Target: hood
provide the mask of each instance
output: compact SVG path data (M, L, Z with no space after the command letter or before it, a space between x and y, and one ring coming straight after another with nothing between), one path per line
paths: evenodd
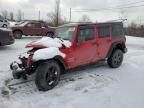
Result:
M69 48L71 47L71 42L67 40L63 40L58 38L53 38L55 39L48 37L44 37L39 40L35 41L34 41L26 45L26 48L46 48L50 47L61 48L64 46L64 47Z

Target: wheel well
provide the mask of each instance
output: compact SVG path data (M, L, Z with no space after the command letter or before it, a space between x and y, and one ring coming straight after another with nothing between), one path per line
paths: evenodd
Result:
M7 24L3 24L3 26L6 25L7 27Z
M116 43L112 44L111 48L108 53L107 56L107 57L111 57L110 56L114 50L119 49L124 53L125 51L124 50L126 47L124 42L120 43Z
M47 35L48 33L52 33L54 36L54 32L50 31L45 34Z
M115 48L116 46L116 49L120 49L123 53L125 53L125 49L126 47L125 43L118 43L120 44L116 44Z
M61 71L62 73L60 74L64 74L66 69L65 68L64 64L58 59L54 59L60 66L61 67Z
M66 69L66 65L62 57L60 56L55 56L54 58L46 60L41 60L37 62L35 62L36 67L40 64L48 61L53 60L57 62L60 66L61 67L61 71L62 73L60 74L64 74Z
M55 56L53 59L60 65L62 74L64 74L66 69L66 65L63 58L60 56Z
M23 34L22 30L14 30L13 33L17 31L19 31Z

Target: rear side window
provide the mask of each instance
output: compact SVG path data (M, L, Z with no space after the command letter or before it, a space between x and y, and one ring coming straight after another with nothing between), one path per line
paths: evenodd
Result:
M109 26L105 26L103 27L98 27L98 34L100 38L107 37L111 36L110 35L110 31Z
M118 24L113 24L112 27L112 37L115 38L119 38L124 37L124 33L123 24L121 23L116 23Z

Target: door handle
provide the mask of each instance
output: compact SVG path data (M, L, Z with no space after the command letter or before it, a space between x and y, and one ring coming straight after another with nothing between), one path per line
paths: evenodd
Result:
M92 45L96 45L97 43L96 42L92 42Z

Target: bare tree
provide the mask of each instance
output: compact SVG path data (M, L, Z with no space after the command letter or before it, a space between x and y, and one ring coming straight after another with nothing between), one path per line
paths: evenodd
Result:
M22 20L22 11L20 10L18 10L17 16L17 20L20 21Z
M11 21L15 20L14 19L14 13L12 12L10 12L9 16Z
M49 22L54 26L62 25L61 24L61 22L63 22L61 17L60 6L60 0L55 0L55 8L54 12L48 13L47 15L49 19Z
M1 13L4 18L6 19L8 15L8 14L7 10L3 10Z
M82 22L91 22L91 20L89 16L87 15L83 15L80 19L79 21Z

